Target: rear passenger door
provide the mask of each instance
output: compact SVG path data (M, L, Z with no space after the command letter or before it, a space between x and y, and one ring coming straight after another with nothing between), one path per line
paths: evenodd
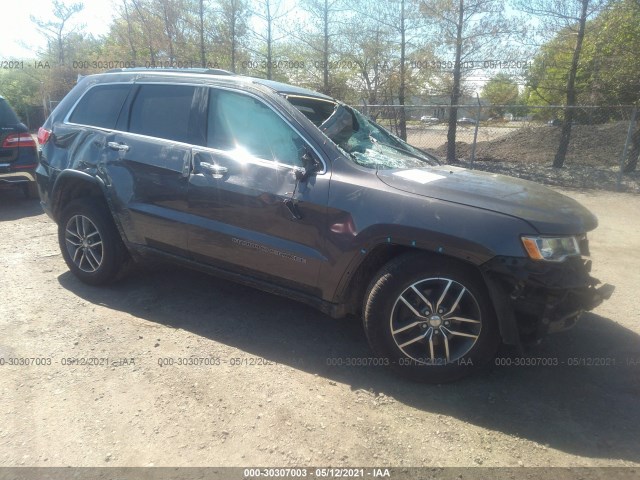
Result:
M180 256L188 256L187 231L184 215L187 210L187 195L192 143L196 142L194 123L194 106L202 89L191 85L161 84L142 84L137 86L129 102L128 115L119 121L119 131L108 143L112 160L109 164L109 173L113 179L112 183L115 193L116 208L120 210L121 223L129 241Z
M265 102L247 93L219 88L210 88L208 92L207 133L206 148L194 148L193 169L190 177L188 195L189 211L194 217L189 236L189 248L196 259L277 282L291 288L315 292L320 264L326 260L323 255L323 228L326 223L326 209L330 176L325 164L321 172L296 186L295 169L302 166L302 155L306 152L320 159L318 154L293 124ZM285 202L293 198L297 204L297 219Z

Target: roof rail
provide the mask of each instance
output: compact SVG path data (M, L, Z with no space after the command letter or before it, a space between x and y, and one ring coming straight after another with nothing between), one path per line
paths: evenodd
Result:
M144 67L135 67L133 68L121 68L111 69L105 72L107 73L130 72L160 72L183 73L192 73L216 75L220 75L231 76L235 74L226 70L221 69L199 68L166 68Z

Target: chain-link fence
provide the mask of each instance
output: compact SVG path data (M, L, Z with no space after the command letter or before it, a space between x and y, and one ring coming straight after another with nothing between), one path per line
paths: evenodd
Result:
M456 161L474 168L501 172L543 181L526 173L544 169L548 170L546 176L566 180L568 175L580 176L575 186L610 188L612 181L617 189L636 190L638 178L636 166L640 155L640 118L634 106L578 106L568 110L561 106L529 106L511 105L497 106L468 104L458 106L456 133ZM403 107L406 124L406 138L409 143L443 159L447 158L447 137L450 106L445 104L417 106L378 105L361 107L363 112L397 135L401 137L401 112ZM565 170L550 169L558 152L565 122L571 122L571 134L564 162ZM566 181L546 181L553 184L567 184ZM598 179L607 185L597 185Z

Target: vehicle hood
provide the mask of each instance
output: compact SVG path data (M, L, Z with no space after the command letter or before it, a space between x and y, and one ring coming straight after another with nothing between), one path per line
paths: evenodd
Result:
M517 178L445 165L425 168L378 170L378 178L388 186L405 192L492 211L519 218L527 222L542 234L580 234L594 229L597 225L597 219L591 212L574 200L538 184Z

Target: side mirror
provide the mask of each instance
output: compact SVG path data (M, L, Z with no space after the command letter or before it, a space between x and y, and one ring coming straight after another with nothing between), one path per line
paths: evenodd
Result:
M293 171L296 181L300 182L306 180L309 176L310 175L304 167L295 167L294 166Z
M305 179L312 175L317 173L322 170L322 163L316 158L306 149L305 149L304 153L301 158L303 164L303 168L305 177Z
M321 171L323 166L321 162L317 159L305 148L300 158L302 166L297 166L293 167L293 172L297 182L301 182L305 181L315 174Z

